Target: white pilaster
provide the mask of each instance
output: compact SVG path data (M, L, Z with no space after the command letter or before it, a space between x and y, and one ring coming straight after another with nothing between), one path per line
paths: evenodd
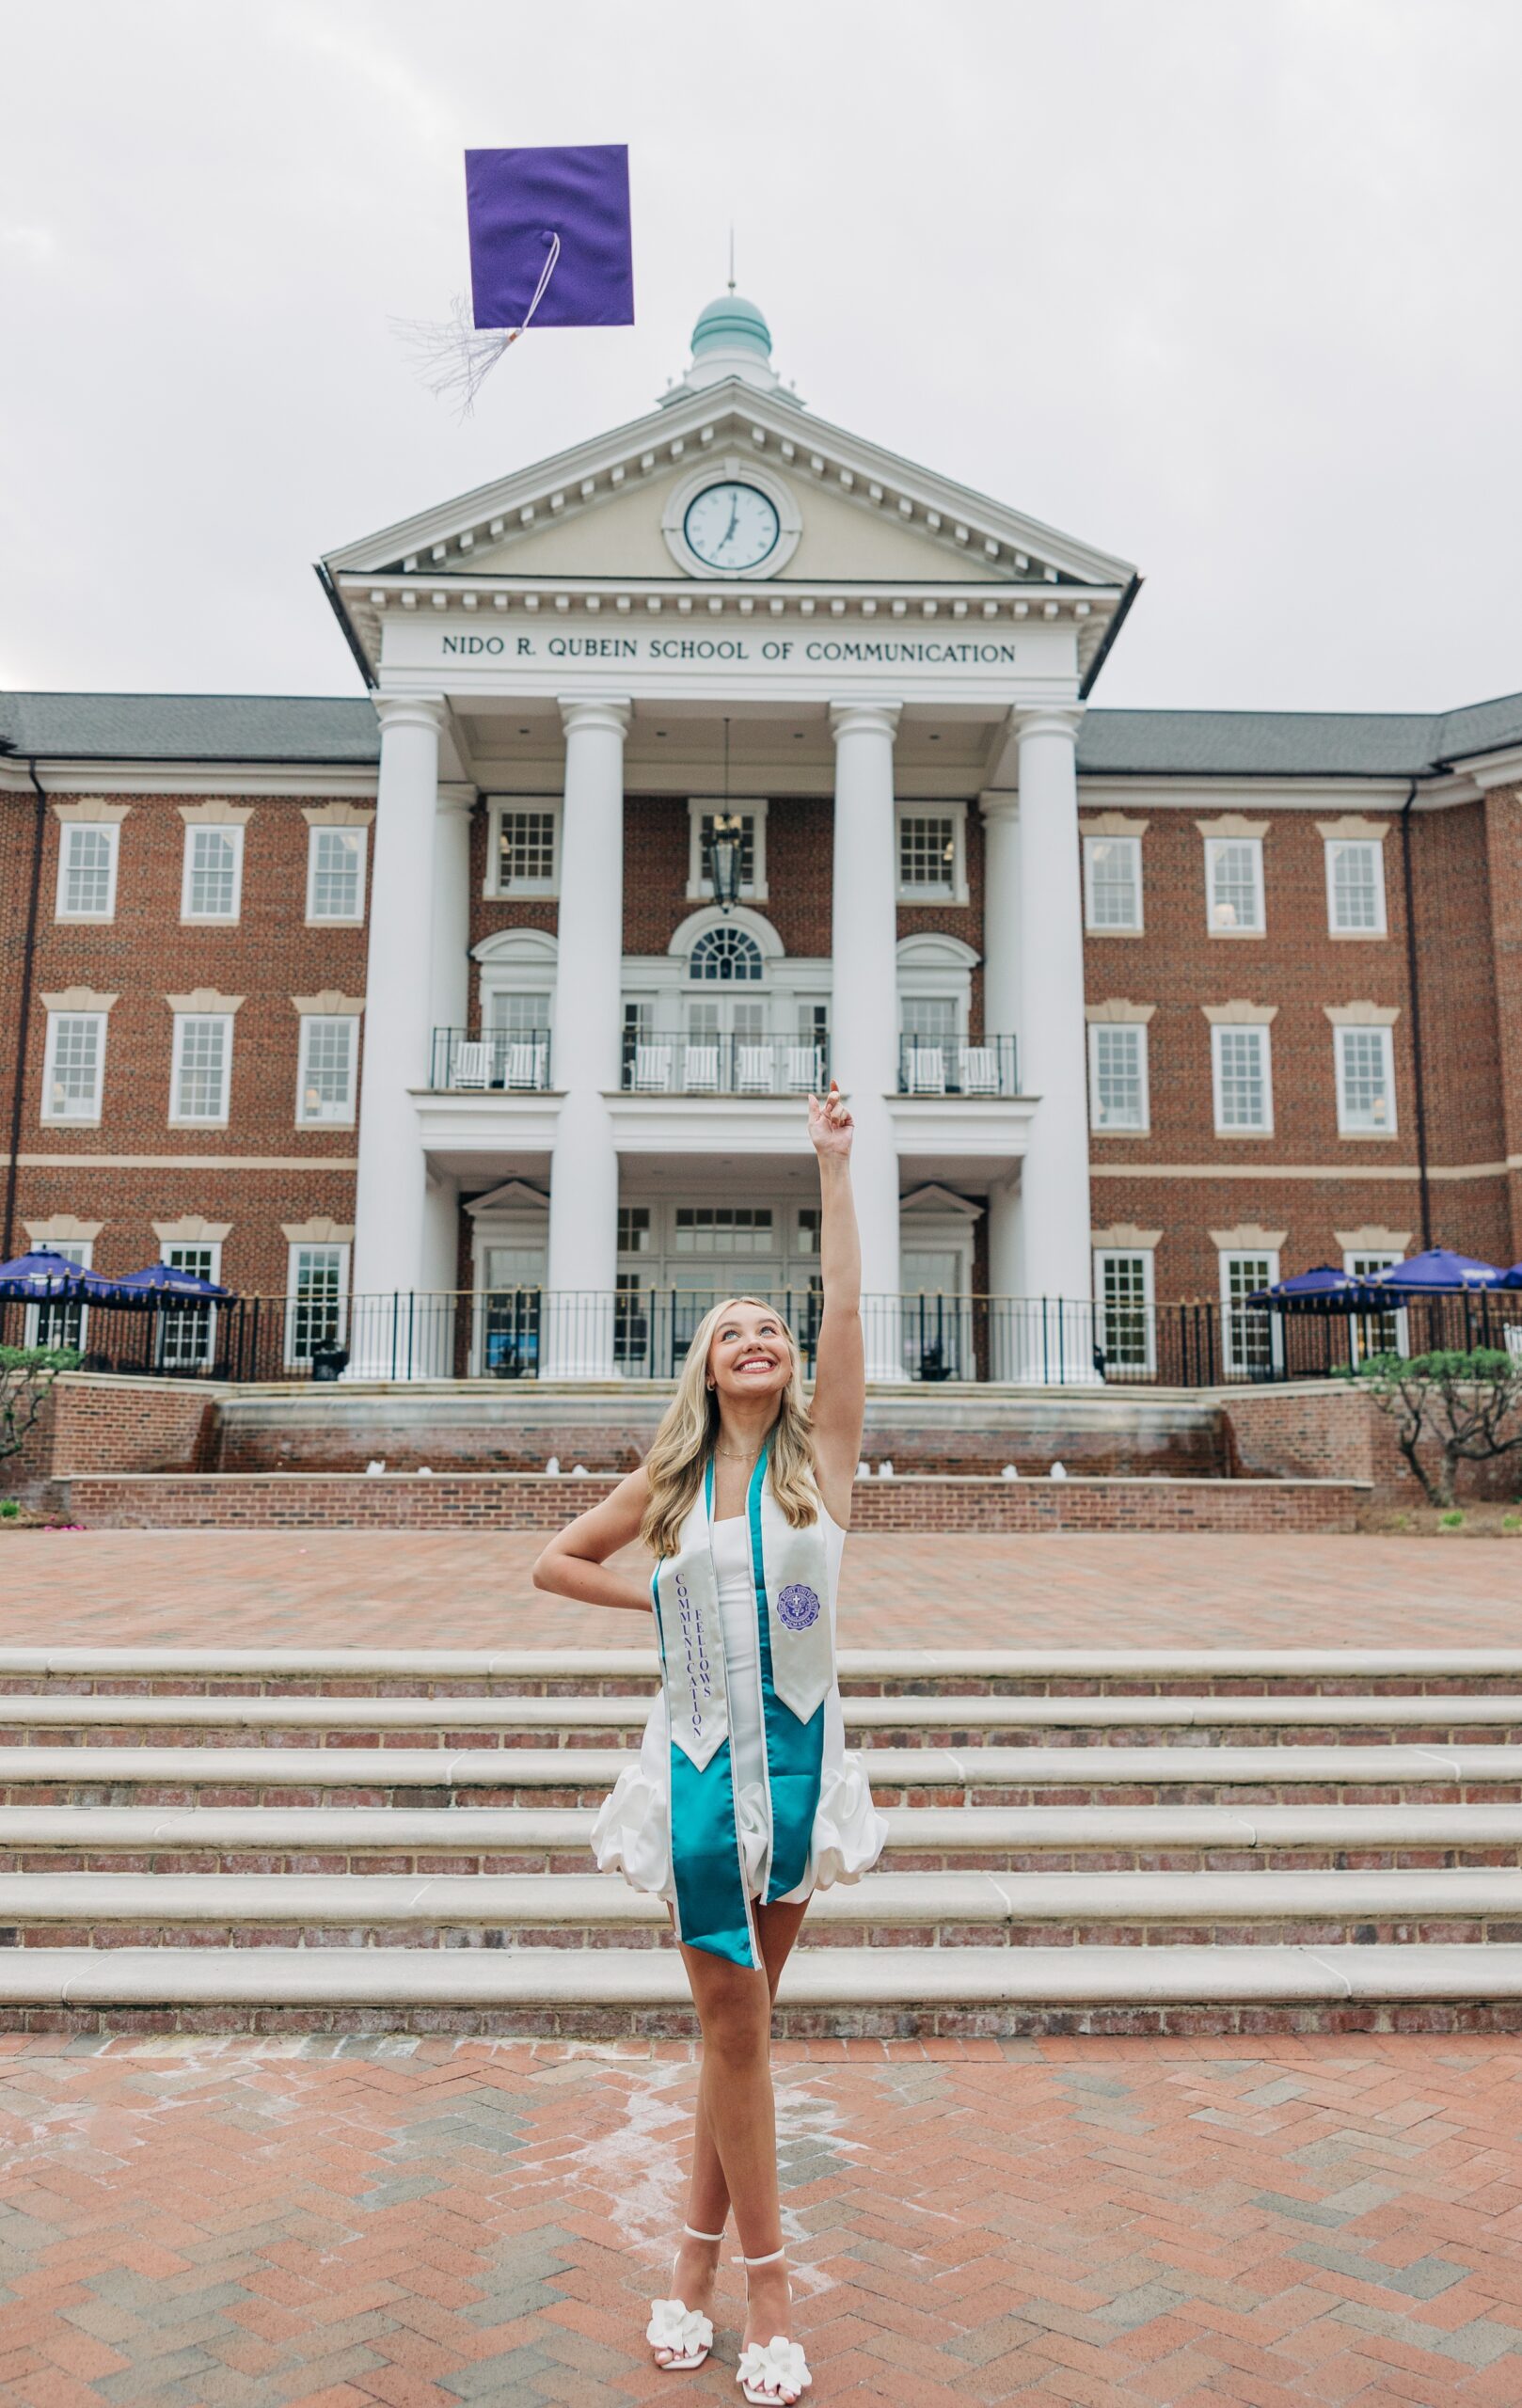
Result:
M434 698L381 698L376 705L381 726L381 750L371 895L364 1041L359 1116L353 1285L356 1299L388 1297L415 1291L422 1284L425 1263L425 1163L410 1089L427 1085L430 1069L434 909L439 747L445 705ZM389 1376L395 1354L384 1310L362 1303L353 1316L350 1377ZM420 930L428 936L429 958L420 962Z
M832 1070L849 1101L857 1131L853 1152L853 1184L861 1230L867 1377L882 1381L903 1378L896 1300L900 1290L899 1176L889 1099L896 1090L898 1059L894 763L897 705L843 700L832 705L831 723L836 748L832 921L832 983L831 1047Z
M991 929L1018 904L1021 1085L1039 1101L1021 1174L1022 1282L1026 1298L1048 1300L1043 1326L1027 1338L1028 1376L1066 1382L1093 1379L1083 922L1076 777L1076 710L1033 709L1018 724L1019 813L1017 898L990 885L985 909Z
M562 702L566 742L551 1083L563 1092L552 1159L547 1277L546 1369L557 1377L596 1379L614 1377L612 1294L616 1286L618 1159L606 1093L618 1088L621 1067L624 742L631 713L626 699Z

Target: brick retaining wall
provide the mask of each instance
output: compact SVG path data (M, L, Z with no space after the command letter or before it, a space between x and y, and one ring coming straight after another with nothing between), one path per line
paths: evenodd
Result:
M1427 1501L1400 1452L1393 1426L1367 1394L1336 1380L1219 1392L1232 1447L1232 1469L1249 1477L1316 1478L1368 1482L1373 1505L1384 1507L1421 1507ZM1522 1453L1488 1463L1461 1465L1455 1490L1461 1501L1508 1501L1522 1491Z
M167 1475L155 1478L83 1473L55 1481L48 1499L61 1518L91 1528L345 1528L553 1529L611 1492L612 1476L528 1475ZM1096 1480L1021 1481L913 1477L857 1483L852 1524L860 1531L1347 1531L1355 1529L1369 1490L1352 1481Z
M59 1473L151 1472L204 1469L214 1462L216 1411L224 1390L212 1383L65 1372L54 1383L38 1421L19 1455L0 1462L0 1489L35 1503Z

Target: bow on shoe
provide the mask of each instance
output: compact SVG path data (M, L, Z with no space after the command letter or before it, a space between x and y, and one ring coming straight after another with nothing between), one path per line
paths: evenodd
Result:
M712 2321L703 2312L689 2309L680 2299L671 2298L652 2300L652 2311L645 2337L652 2349L669 2351L678 2356L686 2356L711 2349L713 2338Z
M782 2336L774 2336L768 2344L752 2343L741 2351L737 2367L737 2380L753 2393L765 2389L774 2391L780 2403L785 2394L799 2396L813 2384L802 2346Z

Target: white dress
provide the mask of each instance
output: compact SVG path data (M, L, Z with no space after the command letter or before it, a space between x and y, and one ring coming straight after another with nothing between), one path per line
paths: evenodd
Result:
M711 1524L714 1563L724 1645L738 1830L749 1895L758 1898L766 1846L765 1763L755 1598L745 1517L739 1514ZM674 1902L670 1831L670 1731L663 1687L648 1718L638 1760L623 1773L596 1817L591 1845L600 1870L620 1872L634 1889ZM861 1755L847 1753L838 1687L825 1698L821 1787L805 1877L786 1897L797 1902L837 1881L855 1882L875 1864L887 1840L888 1825L873 1803ZM832 1612L846 1534L821 1506L821 1524L829 1558Z

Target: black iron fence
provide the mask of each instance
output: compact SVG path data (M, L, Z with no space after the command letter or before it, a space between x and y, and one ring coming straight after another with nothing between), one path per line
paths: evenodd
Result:
M69 1303L0 1305L0 1344L71 1346L93 1370L254 1383L335 1379L672 1379L704 1314L728 1289L653 1289L631 1282L613 1292L547 1293L538 1289L347 1297L325 1291L189 1305L164 1299L131 1308ZM1213 1301L1099 1307L1086 1301L930 1294L869 1297L863 1302L869 1372L876 1380L1193 1387L1329 1377L1376 1353L1488 1347L1522 1354L1522 1291L1425 1299L1382 1312L1345 1318L1272 1314ZM775 1291L770 1300L792 1326L812 1373L821 1306L816 1287Z
M936 1038L906 1035L900 1038L898 1085L901 1095L936 1095L1013 1097L1019 1094L1017 1040L1010 1035L959 1038Z
M550 1085L550 1042L547 1028L520 1031L486 1030L474 1037L462 1028L436 1028L433 1033L430 1087L436 1092L540 1092Z
M725 1032L672 1033L628 1028L623 1034L622 1084L626 1092L695 1095L803 1095L823 1090L829 1080L829 1046L822 1035L801 1038Z

